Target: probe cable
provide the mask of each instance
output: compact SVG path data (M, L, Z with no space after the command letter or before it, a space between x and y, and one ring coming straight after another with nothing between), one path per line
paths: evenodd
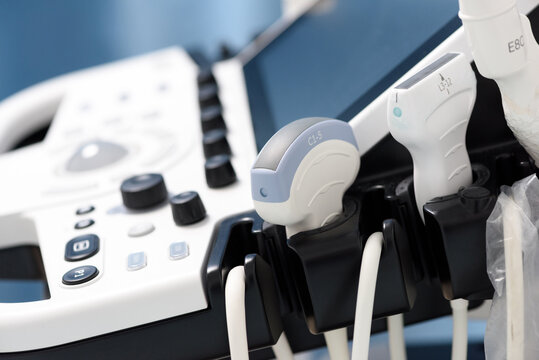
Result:
M249 354L247 336L245 309L245 274L243 266L236 266L229 272L225 286L225 308L227 328L231 360L249 360ZM271 347L277 360L293 360L293 353L284 332L283 332L276 344Z
M361 265L356 308L352 353L352 360L368 360L370 334L376 282L383 241L383 236L381 232L376 232L369 237L365 247ZM236 266L229 272L225 287L225 304L228 336L231 360L249 360L245 312L245 275L243 266ZM397 360L406 359L403 331L403 325L402 314L388 317L388 326L391 360ZM324 333L331 359L348 359L348 348L346 338L346 327ZM293 354L284 332L272 349L277 360L293 360Z
M468 306L468 300L462 299L455 299L450 301L450 305L452 309L453 329L453 334L451 358L453 360L465 360L467 356L468 329L467 326L468 318L467 314Z
M372 319L376 283L383 242L383 236L381 232L376 232L371 235L367 241L362 259L358 289L356 308L354 332L352 352L352 360L367 360L369 347L371 325ZM391 360L406 360L406 349L404 339L404 323L402 313L387 317L390 355Z
M349 358L347 327L338 329L324 332L324 336L329 353L330 359L334 360L349 359Z
M396 314L398 315L387 316L387 322L389 342L390 360L407 360L405 341L404 340L404 323L403 314Z
M522 245L522 231L519 210L511 195L502 212L503 222L504 253L506 277L507 315L507 359L516 360L524 359L524 291Z
M352 360L368 360L369 344L372 318L376 283L383 242L383 236L381 232L374 232L368 239L366 243L362 259L358 287L354 328L352 354Z

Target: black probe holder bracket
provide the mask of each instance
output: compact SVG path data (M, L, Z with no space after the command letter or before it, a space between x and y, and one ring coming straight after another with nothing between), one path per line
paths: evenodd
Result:
M250 350L266 348L276 343L283 331L283 326L278 294L272 268L260 253L259 246L264 243L261 231L262 221L253 211L224 219L216 228L212 250L208 257L206 280L209 301L215 317L212 327L215 328L211 346L206 349L212 349L212 354L205 354L201 357L215 358L225 356L229 353L227 338L222 334L227 334L225 312L225 284L230 270L237 266L244 266L245 278L245 300L246 322L248 335L248 345Z
M495 203L497 189L537 170L518 156L503 153L498 156L488 156L493 162L473 166L475 180L473 186L462 189L456 194L432 200L424 206L426 225L422 222L415 205L412 177L401 176L369 185L354 184L343 200L343 213L337 220L322 228L297 234L287 239L284 227L266 223L253 211L226 218L217 226L205 273L207 295L211 310L194 315L192 320L199 324L213 323L213 345L203 350L195 345L192 350L194 357L215 358L228 355L228 345L226 337L216 335L226 333L226 320L224 316L224 289L228 272L234 267L242 264L245 268L246 286L246 316L249 348L253 350L266 348L276 343L284 328L294 331L306 325L311 333L315 334L353 325L359 275L364 246L369 236L376 231L383 231L384 243L379 267L374 304L373 319L380 319L397 313L415 313L412 322L451 312L441 307L432 314L424 309L414 309L415 299L421 302L419 289L438 292L438 279L446 299L463 298L471 299L470 307L480 305L480 300L492 298L492 288L486 274L485 255L485 223ZM290 338L292 347L297 350L314 346L304 344L306 338ZM185 336L195 336L198 328L184 323ZM272 354L257 352L256 358L266 358ZM282 323L286 319L288 328Z
M475 180L472 186L461 188L458 193L433 199L423 206L425 226L421 220L415 205L415 197L413 191L413 178L409 177L400 182L396 188L396 196L401 206L406 209L407 229L408 233L415 238L415 245L422 262L421 266L422 274L429 279L435 278L439 279L444 297L449 300L460 298L467 298L475 300L489 299L492 295L492 287L486 271L486 252L485 237L486 221L490 214L496 201L496 196L484 186L489 180L491 172L483 165L473 165L473 171Z
M448 300L463 298L470 300L486 300L492 298L493 289L487 274L486 261L486 223L495 205L499 186L510 183L536 171L530 162L520 162L514 155L502 154L494 159L491 168L500 178L493 177L490 169L480 164L473 164L474 182L471 186L462 188L456 194L432 199L423 206L423 213L425 221L424 226L416 209L412 177L408 177L399 183L396 189L397 204L406 211L401 211L401 220L406 222L408 235L414 237L422 275L430 279L439 278L443 295ZM511 171L500 171L500 169L510 169Z
M297 254L302 271L294 277L299 299L309 330L314 334L352 325L354 321L358 282L364 245L369 234L360 231L361 207L357 199L345 196L343 214L334 222L321 228L296 234L288 239L288 246ZM408 311L412 308L415 298L415 281L413 275L413 265L405 233L395 219L388 219L381 224L384 237L384 244L381 257L375 296L373 318L377 318Z
M225 279L230 263L245 264L247 283L246 305L250 348L260 348L276 342L283 327L279 318L288 314L302 315L310 332L316 334L352 325L354 321L358 282L364 246L369 236L376 231L383 231L384 242L378 273L373 313L374 320L410 311L414 306L419 283L427 283L434 290L441 286L441 292L446 299L466 298L472 302L471 307L478 306L483 300L492 298L493 290L486 271L485 227L496 200L497 190L501 184L508 184L537 170L512 152L489 156L492 161L473 165L474 183L455 194L430 200L424 207L424 224L415 205L412 176L396 178L373 186L354 184L343 200L343 212L336 221L321 228L299 233L287 238L284 227L265 223L254 212L228 220L220 228L226 235L227 249L224 253L224 260L214 269L221 269L221 282ZM224 281L218 284L221 292Z
M486 222L492 211L496 202L496 196L487 189L479 186L471 186L462 189L456 194L431 200L423 208L427 238L431 245L433 258L437 266L437 273L444 297L449 300L462 298L475 299L491 299L493 289L487 274L486 257Z

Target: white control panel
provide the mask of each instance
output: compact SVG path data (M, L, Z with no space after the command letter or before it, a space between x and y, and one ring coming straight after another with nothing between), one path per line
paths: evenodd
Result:
M224 174L230 177L230 168L236 177L223 185L218 160L209 170L205 168L199 100L198 67L184 51L174 48L87 70L66 83L54 120L43 142L0 155L1 182L0 191L0 248L37 243L41 251L51 299L22 303L0 303L0 352L12 352L44 348L79 340L208 308L203 282L204 262L216 222L224 217L251 209L249 170L255 158L256 152L243 82L236 80L242 74L237 62L222 63L214 74L220 87L219 96L231 155ZM174 206L168 199L187 191L196 192L206 212L189 224L183 224L181 216L173 216ZM148 199L156 195L150 190L136 188L161 175L166 185L165 197L158 197L149 205ZM127 206L120 189L123 180L139 174L129 201L137 206ZM233 84L227 84L227 77L234 78Z

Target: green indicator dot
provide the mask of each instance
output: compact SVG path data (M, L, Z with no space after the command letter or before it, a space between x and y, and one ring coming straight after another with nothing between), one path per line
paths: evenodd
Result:
M402 111L399 107L395 107L393 110L393 114L397 117L401 117L402 115Z

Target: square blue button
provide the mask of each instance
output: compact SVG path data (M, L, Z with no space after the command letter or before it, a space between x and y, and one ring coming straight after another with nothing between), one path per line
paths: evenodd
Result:
M146 254L143 252L138 252L136 253L132 253L128 255L127 268L127 270L132 271L138 270L144 268L147 264Z
M184 258L188 256L189 254L189 249L187 243L183 242L177 242L170 244L169 251L169 256L171 260L179 260Z

